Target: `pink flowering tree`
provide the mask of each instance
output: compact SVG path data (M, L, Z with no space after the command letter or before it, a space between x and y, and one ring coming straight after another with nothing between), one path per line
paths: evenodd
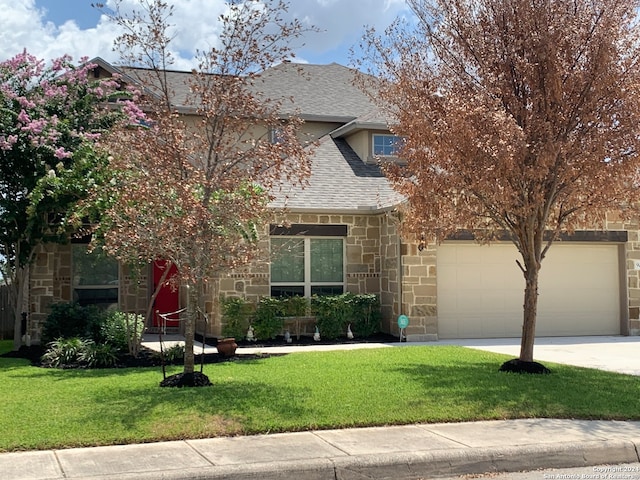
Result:
M0 63L0 269L4 281L10 288L10 299L15 314L14 349L21 346L21 316L28 272L38 246L44 242L67 242L69 232L62 228L68 213L76 202L85 197L88 191L100 182L98 165L106 161L106 155L95 148L101 134L121 120L127 121L121 109L108 108L108 100L112 104L120 95L116 80L100 81L89 75L95 66L84 60L80 66L74 65L70 57L64 56L48 64L25 52Z

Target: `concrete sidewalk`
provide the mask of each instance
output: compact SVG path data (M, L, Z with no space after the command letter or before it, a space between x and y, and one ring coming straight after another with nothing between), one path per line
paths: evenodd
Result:
M238 437L179 441L159 443L0 454L0 477L7 480L80 479L108 480L210 479L249 480L302 479L307 480L414 479L502 471L531 470L541 468L563 468L607 464L640 463L640 422L558 420L554 419L530 419L468 423L428 424L374 428L334 430Z

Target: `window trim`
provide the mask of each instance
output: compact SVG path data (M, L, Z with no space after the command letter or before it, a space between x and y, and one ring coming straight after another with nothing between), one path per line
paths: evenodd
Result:
M373 158L380 157L389 158L393 158L398 156L397 154L400 147L394 145L394 149L393 153L389 154L380 153L376 153L376 149L375 142L376 137L391 137L397 139L397 143L402 141L402 137L400 136L388 133L372 133L371 138L371 150Z
M347 244L345 236L327 235L285 235L281 234L270 237L270 259L273 254L271 239L280 239L284 238L294 240L302 240L304 243L304 282L272 282L271 265L270 262L269 281L270 294L273 287L283 286L304 287L304 297L311 298L311 291L313 287L341 287L345 293L347 284L346 280L347 276L347 267L346 263L347 253ZM333 239L342 241L342 282L311 282L311 239Z

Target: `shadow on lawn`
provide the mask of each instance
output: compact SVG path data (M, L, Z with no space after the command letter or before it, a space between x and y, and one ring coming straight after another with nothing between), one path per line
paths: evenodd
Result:
M640 419L640 412L637 408L637 398L640 393L640 378L591 369L551 364L553 373L549 375L524 374L499 372L500 362L485 361L476 363L463 362L453 365L438 365L416 364L397 368L393 370L406 376L407 380L421 385L424 390L424 401L463 409L470 417L500 419L541 417L619 420Z
M310 412L297 400L300 392L293 388L279 387L275 390L273 385L258 382L235 379L217 383L215 376L211 376L213 387L170 389L162 389L156 385L152 387L121 390L106 389L95 394L90 416L100 418L108 418L109 424L120 428L125 431L135 431L141 424L154 425L150 430L156 432L152 440L163 440L234 435L247 433L246 428L251 422L251 415L256 413L258 409L270 417L284 419L299 416L306 416ZM114 405L122 405L124 400L126 395L126 407L114 409Z

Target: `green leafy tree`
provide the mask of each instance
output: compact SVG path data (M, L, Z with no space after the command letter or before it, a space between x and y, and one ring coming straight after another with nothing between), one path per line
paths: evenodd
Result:
M112 108L105 107L108 100L115 100L114 95L118 86L116 80L98 81L89 76L93 66L84 59L80 66L75 66L67 55L48 64L25 52L0 63L0 268L5 283L9 285L11 304L15 313L14 348L18 349L21 343L21 316L29 268L39 245L45 242L68 241L68 232L60 229L73 205L86 194L100 180L96 176L97 166L106 161L106 156L99 154L94 148L103 133L124 116Z

